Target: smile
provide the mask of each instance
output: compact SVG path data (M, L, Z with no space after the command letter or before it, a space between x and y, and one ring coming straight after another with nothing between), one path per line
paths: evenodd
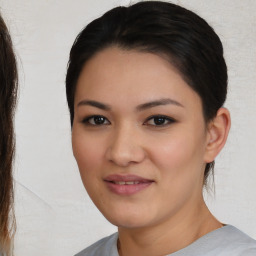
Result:
M128 182L122 181L113 181L114 184L123 185L131 185L138 184L141 182L137 181L126 181Z
M125 196L132 195L141 191L145 189L151 185L155 181L147 179L134 175L110 175L104 179L105 184L106 184L108 189L112 192L119 195L123 195Z

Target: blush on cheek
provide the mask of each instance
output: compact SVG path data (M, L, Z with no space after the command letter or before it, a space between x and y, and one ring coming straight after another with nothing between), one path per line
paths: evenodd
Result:
M152 154L154 158L154 162L156 162L158 166L161 166L161 169L172 173L173 176L183 172L187 172L189 170L195 168L192 166L198 166L198 163L203 162L203 155L201 151L201 145L197 145L199 141L192 138L188 133L188 136L184 136L185 135L183 132L183 136L177 137L169 140L164 143L160 143L154 144L154 155Z
M102 144L99 142L97 142L97 140L87 135L85 135L81 132L78 132L73 134L72 139L73 152L76 159L79 165L85 166L89 165L93 163L97 163L97 162L100 158L100 151L101 147L98 146Z
M169 167L174 167L179 165L182 164L182 160L187 158L189 151L185 145L184 144L186 143L181 140L174 139L173 141L171 140L166 141L165 144L159 143L161 144L157 145L155 143L154 150L155 151L154 156L155 162L158 162L159 165L162 165L162 168Z
M100 153L96 151L98 150L94 150L91 148L84 148L84 147L80 150L75 150L74 153L75 157L79 167L79 169L85 170L90 172L90 171L98 165L100 160L98 156L99 154Z

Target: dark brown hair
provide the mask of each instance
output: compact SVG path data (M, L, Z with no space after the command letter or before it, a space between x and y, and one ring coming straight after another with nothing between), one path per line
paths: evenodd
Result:
M16 103L17 93L17 69L15 56L13 50L11 38L5 23L0 15L0 254L7 255L12 255L11 248L12 247L11 242L15 229L15 221L13 209L13 179L12 175L14 151L15 147L14 128L14 111Z
M113 45L125 50L135 50L152 53L165 57L177 68L183 78L192 89L197 92L200 97L202 102L205 121L208 122L215 117L218 109L222 107L225 101L227 92L227 69L223 54L223 49L222 44L218 36L207 22L196 14L186 9L174 4L160 1L143 1L127 7L117 7L109 11L99 18L93 21L85 27L77 37L71 49L66 79L66 91L72 127L74 115L74 98L77 81L84 64L98 52L105 48ZM214 166L214 162L207 164L205 170L205 185L210 171Z

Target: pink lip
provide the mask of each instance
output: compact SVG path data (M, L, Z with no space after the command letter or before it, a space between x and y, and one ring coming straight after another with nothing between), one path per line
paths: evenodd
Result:
M136 175L120 175L114 174L116 175L110 175L103 179L110 190L112 192L119 195L131 195L143 190L149 186L155 181L147 179L146 179ZM123 184L123 182L129 183L127 184ZM132 181L135 184L131 184Z

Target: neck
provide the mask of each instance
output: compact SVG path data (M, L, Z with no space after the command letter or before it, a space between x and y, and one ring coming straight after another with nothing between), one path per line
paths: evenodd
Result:
M135 255L146 256L165 255L170 254L184 248L202 236L218 228L222 227L222 224L210 213L202 198L202 202L195 206L184 209L171 218L153 226L136 228L131 229L120 227L118 228L119 234L119 255L122 256Z

